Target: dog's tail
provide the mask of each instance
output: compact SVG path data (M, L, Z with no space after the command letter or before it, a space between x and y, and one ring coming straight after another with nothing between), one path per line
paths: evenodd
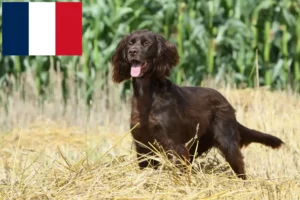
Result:
M251 143L254 142L254 143L258 143L274 148L272 149L280 148L284 143L282 140L277 137L251 129L248 128L238 123L238 128L240 135L241 139L240 140L240 148L245 147Z

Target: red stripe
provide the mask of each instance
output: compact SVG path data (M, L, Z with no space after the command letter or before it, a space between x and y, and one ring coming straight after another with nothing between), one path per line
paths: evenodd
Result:
M71 56L82 55L82 2L56 2L56 55L62 55L60 56L66 55Z

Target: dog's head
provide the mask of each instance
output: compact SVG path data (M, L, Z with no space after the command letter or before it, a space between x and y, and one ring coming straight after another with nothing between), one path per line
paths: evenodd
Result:
M112 57L113 73L113 80L118 83L119 83L132 77L142 77L149 76L157 78L164 78L170 75L171 69L178 64L179 58L176 46L166 40L161 36L150 31L144 30L139 30L123 37L119 43L117 47L115 52Z

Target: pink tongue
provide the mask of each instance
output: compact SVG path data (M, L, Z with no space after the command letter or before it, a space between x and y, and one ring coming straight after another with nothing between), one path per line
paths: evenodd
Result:
M141 64L135 64L131 66L131 76L134 77L138 77L140 75L141 71Z

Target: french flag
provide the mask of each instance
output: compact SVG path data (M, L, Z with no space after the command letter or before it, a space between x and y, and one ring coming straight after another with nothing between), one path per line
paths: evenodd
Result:
M2 2L2 55L12 55L25 56L29 55L40 56L78 56L82 55L82 2Z

